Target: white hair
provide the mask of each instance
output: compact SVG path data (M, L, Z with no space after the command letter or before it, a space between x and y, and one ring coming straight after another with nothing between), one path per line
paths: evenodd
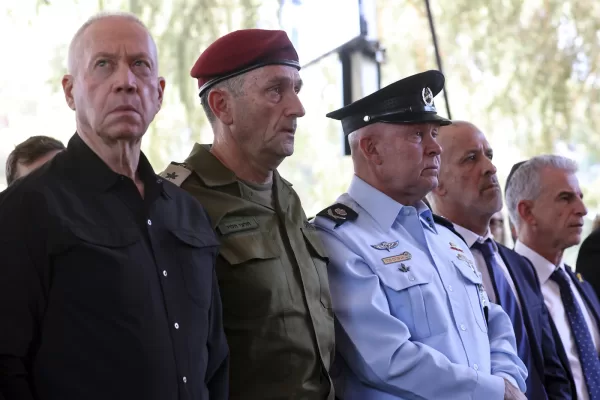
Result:
M541 155L532 158L520 166L514 173L507 184L505 196L510 219L517 229L521 226L521 221L518 210L518 204L524 200L536 200L542 192L541 177L541 173L546 168L552 168L564 171L570 174L575 174L578 169L577 163L573 160L562 156L554 155Z
M77 30L70 43L68 53L68 69L69 73L73 74L76 68L77 60L76 58L80 56L78 49L82 37L85 32L90 26L99 21L112 18L122 18L137 23L146 30L151 38L152 37L146 25L135 15L129 12L113 11L104 11L96 14L91 17ZM156 51L156 45L152 39L155 49Z

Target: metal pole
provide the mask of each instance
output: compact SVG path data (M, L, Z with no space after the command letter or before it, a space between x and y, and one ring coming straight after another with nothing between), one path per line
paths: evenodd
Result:
M439 49L432 13L429 0L425 0L429 22L431 32L435 51L436 59L439 71L443 73L442 62L440 54ZM443 94L445 100L448 118L452 120L450 109L450 102L449 104L447 85L445 85Z

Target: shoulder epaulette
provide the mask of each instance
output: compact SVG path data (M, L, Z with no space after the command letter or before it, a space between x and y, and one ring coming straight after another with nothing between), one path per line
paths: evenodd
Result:
M171 162L167 169L158 175L169 181L177 186L181 186L181 185L187 178L192 172L191 168L186 165L187 164Z
M348 221L352 221L357 219L358 215L354 210L344 204L340 203L335 204L330 206L318 213L317 216L321 216L331 220L336 223L334 228L336 228L344 223Z

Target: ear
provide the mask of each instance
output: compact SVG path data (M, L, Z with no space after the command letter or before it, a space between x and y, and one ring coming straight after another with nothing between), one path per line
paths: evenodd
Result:
M378 140L379 138L374 135L367 135L362 136L359 140L359 147L364 157L370 162L376 165L380 165L384 162L378 148L379 141Z
M533 202L529 200L521 200L517 205L517 210L520 217L522 221L524 221L527 225L531 225L535 226L537 224L536 219L533 213Z
M63 93L64 91L65 98L68 105L72 110L76 110L75 105L73 94L73 90L74 76L68 74L63 76L62 81Z
M158 77L158 85L157 89L158 93L158 109L157 111L161 109L163 101L166 82L164 78L165 77Z
M229 94L225 91L220 89L214 89L209 92L208 98L208 104L216 118L226 125L230 125L233 124L233 116L230 103L231 98Z

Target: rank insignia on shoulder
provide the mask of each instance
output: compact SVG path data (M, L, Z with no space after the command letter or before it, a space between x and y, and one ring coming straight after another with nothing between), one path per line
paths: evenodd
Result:
M167 168L167 169L158 175L171 182L177 186L181 186L181 185L193 171L190 168L184 164L172 162Z
M396 248L398 246L399 242L400 241L397 241L393 242L382 242L378 244L374 245L371 245L372 248L379 250L387 250L388 252L392 249Z
M358 216L356 212L347 206L341 203L337 203L317 213L317 216L321 216L330 219L336 223L334 229L346 222L356 220Z

